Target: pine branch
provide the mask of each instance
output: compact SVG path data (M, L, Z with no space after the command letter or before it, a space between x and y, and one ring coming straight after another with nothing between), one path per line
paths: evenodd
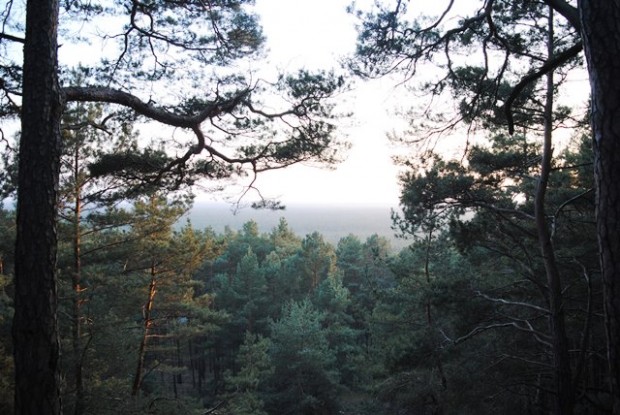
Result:
M220 99L204 105L206 106L196 114L192 115L185 115L177 114L143 101L135 95L114 88L102 87L66 87L62 89L67 102L101 102L121 105L132 109L139 114L168 125L175 127L192 129L198 126L207 119L215 117L225 113L230 113L246 98L250 91L249 89L243 90L231 98L227 99Z
M561 66L579 54L583 48L583 43L580 41L571 47L563 51L552 58L539 68L523 77L519 83L514 87L510 95L507 99L504 106L504 110L510 135L514 133L514 121L512 113L512 104L521 93L527 86L541 78L543 76Z

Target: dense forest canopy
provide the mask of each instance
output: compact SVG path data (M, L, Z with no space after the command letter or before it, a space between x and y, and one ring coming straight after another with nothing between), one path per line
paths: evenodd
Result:
M178 223L192 203L191 186L206 181L215 188L245 177L247 191L253 190L257 174L301 163L334 164L345 146L338 138L334 100L347 83L342 75L302 70L266 81L245 68L263 56L265 40L250 1L106 1L12 0L1 11L3 24L0 36L1 116L22 125L15 141L2 128L2 195L17 195L16 211L0 210L0 409L9 413L421 414L466 413L620 414L620 322L617 266L620 180L616 112L618 91L618 2L481 0L465 11L449 0L436 16L421 16L414 1L383 1L363 10L349 9L360 20L357 53L346 60L346 70L359 79L390 75L436 102L451 103L452 111L432 105L411 121L412 130L394 139L412 144L465 128L469 141L458 159L433 151L418 152L397 161L402 165L400 211L393 214L394 229L411 244L396 254L385 238L374 235L362 241L353 230L332 245L318 231L298 236L284 219L266 233L253 221L221 233ZM572 70L582 65L585 55L591 86L590 115L559 100ZM88 62L62 67L57 54L77 46L93 50ZM140 137L136 124L157 124L157 137ZM88 39L76 27L96 26L99 37ZM261 198L258 207L280 208L278 202ZM571 139L560 143L558 131L568 129ZM419 71L433 67L431 81Z

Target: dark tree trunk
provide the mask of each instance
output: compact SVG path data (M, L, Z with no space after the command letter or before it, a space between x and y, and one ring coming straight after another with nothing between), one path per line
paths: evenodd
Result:
M554 362L554 380L555 386L554 413L558 415L571 415L574 410L574 397L568 339L566 330L561 277L557 264L545 211L545 201L551 169L552 153L554 79L552 71L547 74L546 96L544 112L544 135L540 176L537 187L534 202L537 233L547 279L548 289L548 299L550 315L550 328L552 339L552 350ZM554 55L554 42L553 11L549 7L548 52L550 60Z
M22 130L19 159L16 250L15 255L15 311L13 323L14 356L15 362L15 414L61 414L59 383L59 349L57 319L57 301L55 268L57 244L56 225L57 196L61 148L60 129L62 102L57 73L57 44L58 0L28 0L26 12L26 33L24 49L22 113Z
M179 368L184 367L183 360L181 352L180 341L177 337L177 339L175 339L176 351L176 366ZM175 376L177 377L177 381L179 384L183 384L182 373L179 373Z
M426 300L425 309L427 322L428 334L430 336L432 357L435 363L441 382L443 392L447 391L447 380L440 355L438 351L440 348L435 339L435 334L437 331L434 322L432 311L432 304L430 298ZM431 246L433 239L433 232L434 228L432 225L429 230L426 242L424 269L427 284L429 288L431 284L430 261ZM434 391L431 391L431 414L443 414L443 403L439 394Z
M171 375L173 387L173 392L175 400L178 399L178 392L176 375L172 374Z
M613 400L613 414L620 414L620 76L620 0L580 0L579 4L585 53L588 65L591 90L592 108L591 119L593 131L593 140L595 171L597 230L604 289L606 324L611 385Z
M195 371L196 371L195 358L192 339L191 341L191 337L188 341L189 359L190 368L192 380L192 386L195 390L196 386L196 382Z

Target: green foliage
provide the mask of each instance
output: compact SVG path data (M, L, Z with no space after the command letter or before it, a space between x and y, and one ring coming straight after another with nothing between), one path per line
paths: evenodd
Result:
M467 413L523 413L529 407L545 408L547 398L535 401L536 389L552 387L548 376L536 368L545 365L548 348L522 326L526 320L541 338L548 330L545 318L518 303L547 307L530 218L536 145L521 136L496 135L489 146L473 146L464 165L435 156L422 169L404 177L403 229L415 238L412 245L394 257L386 240L375 235L364 241L350 234L333 247L317 232L299 238L284 220L268 233L261 233L256 222L249 221L239 230L218 235L210 230L196 231L189 222L175 225L186 206L182 200L142 197L128 210L109 209L89 212L82 221L84 306L83 359L86 410L96 413L198 413L209 407L228 414L395 413L399 411L437 411ZM591 224L592 204L588 166L590 148L584 138L558 154L549 188L548 208L554 217L555 245L567 286L567 326L576 345L588 316L592 321L587 339L593 354L579 381L600 388L601 368L593 362L604 337L596 299L600 290ZM154 272L158 286L146 350L141 397L132 401L130 394L144 322L142 312ZM70 345L68 313L62 313L61 323L66 366L75 361ZM6 240L3 249L7 272L12 266L8 258L13 246ZM11 384L1 384L0 393L10 406ZM67 263L69 242L61 244L60 267ZM13 228L10 214L1 222L9 234ZM62 278L61 293L69 292L68 279ZM10 348L3 348L0 356L10 356ZM10 372L10 360L3 367ZM64 236L69 227L61 227Z
M15 216L13 212L6 210L0 206L0 412L9 414L13 412L14 398L13 367L13 344L11 341L11 325L13 318L13 299L11 298L13 289L13 253L15 241Z
M534 145L521 137L496 135L489 146L474 146L462 164L436 158L427 170L403 175L403 215L399 220L402 229L416 239L411 252L393 264L398 284L375 309L375 338L388 339L380 347L387 352L384 363L390 373L379 392L383 399L413 407L438 407L470 413L522 413L529 407L537 407L543 411L551 405L549 396L538 396L539 387L553 388L552 376L540 368L549 363L550 339L547 281L538 241L533 209L538 161ZM600 308L594 292L600 288L593 217L592 180L582 170L589 162L590 150L584 140L580 140L556 156L548 185L545 208L551 224L553 245L563 284L568 287L563 298L569 342L573 344L603 344L602 322L594 310ZM597 384L600 380L583 372L586 355L600 352L581 347L570 359L578 383ZM464 378L477 386L473 391L459 387ZM399 331L398 324L411 327L411 336ZM478 393L496 398L483 400L475 398ZM396 388L403 383L410 384L409 388Z
M279 320L272 322L270 336L272 344L270 355L276 367L269 386L270 392L265 406L270 413L291 414L311 414L320 412L333 413L337 410L337 391L339 374L335 366L334 352L330 350L326 330L322 328L323 314L314 308L308 300L300 302L292 302L286 305Z
M440 130L453 127L461 122L493 131L506 126L510 122L512 128L530 129L542 123L542 100L538 98L545 92L539 85L540 76L534 76L547 58L548 8L545 2L499 1L486 4L482 2L471 2L466 5L446 4L436 17L416 13L416 5L400 1L377 3L371 11L352 10L361 21L355 58L351 59L350 66L354 73L363 76L378 76L390 73L401 73L409 85L428 95L431 102L453 102L453 111L437 106L432 108L431 113L447 113L449 122L438 122ZM577 42L580 34L566 25L556 24L555 54L559 55ZM571 70L580 61L576 50L558 65L562 74ZM556 122L568 121L571 117L563 108L554 114ZM436 68L435 75L430 80L421 73L421 67L427 73ZM530 75L529 81L516 88L516 83ZM558 76L556 88L565 81L564 76ZM431 129L438 126L431 123Z
M277 255L289 256L300 248L301 244L301 240L300 239L289 226L287 222L284 218L281 218L277 226L272 231L270 235L270 240L274 247Z
M320 283L324 280L334 271L335 263L335 254L332 246L325 242L322 236L317 232L308 235L302 240L301 249L298 255L302 280L301 281L302 286L307 289L307 293L311 293L318 288Z
M199 376L199 363L209 334L215 332L225 321L224 315L212 309L213 297L204 291L204 284L195 278L205 261L211 260L221 252L221 244L210 230L195 231L189 222L177 230L172 228L186 208L180 201L169 201L164 198L151 197L137 200L130 212L111 210L90 215L83 225L82 253L82 353L77 358L71 346L70 321L61 318L66 379L73 383L72 365L80 358L85 388L85 409L94 413L129 413L136 410L158 413L190 413L202 407L195 386L189 394L185 386L190 379ZM147 300L149 283L154 276L157 281L157 292L154 299L145 357L143 395L138 402L132 402L130 395L140 345L143 334L144 308ZM69 280L61 279L60 292L70 292ZM73 396L67 396L64 401L71 407ZM69 303L62 302L62 309L71 310ZM61 244L61 258L65 257L65 244ZM132 224L124 227L104 225L109 224ZM67 311L63 316L72 315Z
M244 341L239 350L236 361L239 371L233 375L229 370L225 376L226 387L229 392L227 407L227 411L232 415L266 415L264 408L264 403L259 393L265 390L265 382L274 373L274 367L269 354L270 340L259 335L255 335L248 331L245 335Z
M531 220L535 145L521 136L496 135L489 146L472 146L464 165L435 156L422 169L403 177L403 230L414 238L412 246L393 256L386 240L374 235L363 241L350 234L333 247L317 232L299 238L284 220L268 233L261 233L257 223L250 220L238 231L194 230L191 223L177 224L186 206L183 201L143 196L127 211L111 208L87 214L82 222L83 238L83 361L86 410L95 413L199 413L210 407L227 414L325 414L348 413L389 414L401 411L522 414L529 407L545 408L548 398L535 399L537 390L551 388L550 378L538 368L549 364L544 341L549 326L538 311L518 305L523 302L544 309L546 302ZM602 388L594 358L604 337L597 304L587 314L588 297L594 305L600 289L591 227L592 199L588 170L589 145L582 139L557 155L547 203L555 221L555 244L567 286L567 325L576 346L587 318L592 319L588 339L587 364L580 382ZM143 379L139 399L129 397L145 323L143 312L152 279L158 281L144 357ZM61 324L67 366L76 360L71 352L68 313L62 313ZM61 244L60 266L67 263L69 242ZM67 278L61 279L61 293L70 292ZM10 384L2 384L0 391L10 393ZM537 334L524 330L529 323ZM582 277L585 270L590 277L589 283Z
M485 320L492 311L492 305L476 297L474 287L479 287L481 281L466 259L458 254L447 239L437 238L430 242L421 240L399 254L392 263L397 283L384 292L372 316L371 325L377 359L375 391L381 401L389 402L393 411L403 408L414 408L418 411L431 411L441 409L447 412L480 413L489 413L496 402L478 398L500 392L489 387L486 379L504 374L509 377L502 369L486 367L487 360L501 343L501 339L490 332L457 345L454 340ZM506 397L497 397L500 402Z
M15 194L16 190L18 168L17 170L18 164L15 151L6 144L0 148L0 200L4 201L8 197Z
M7 289L11 283L11 278L0 271L0 373L3 373L0 377L0 410L4 413L13 413L14 393L12 380L13 376L12 342L10 342L11 334L10 328L13 315L13 309L12 302L7 293Z
M404 233L414 233L418 229L425 229L444 226L452 220L459 220L469 213L487 209L515 214L519 211L525 214L532 214L533 210L532 202L535 189L535 176L539 159L535 150L535 144L522 136L493 135L490 139L490 145L476 145L471 148L464 163L453 160L447 161L436 155L432 155L422 166L410 165L410 170L401 175L400 180L402 188L401 201L403 213L401 218L396 217L396 222Z

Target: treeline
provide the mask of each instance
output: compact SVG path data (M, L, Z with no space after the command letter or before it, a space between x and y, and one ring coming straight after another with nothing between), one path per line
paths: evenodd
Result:
M523 137L496 137L490 146L472 148L467 169L438 156L415 174L403 177L403 215L394 221L412 240L411 246L394 255L386 239L374 236L364 241L350 234L332 246L318 232L299 237L283 218L277 227L264 234L252 220L239 229L217 234L211 230L175 225L189 204L153 195L138 198L131 208L110 207L84 214L77 223L73 204L68 204L60 225L59 286L64 405L68 413L365 414L478 413L549 414L557 393L553 342L558 341L549 313L550 296L532 214L532 158L534 146ZM596 247L589 166L590 150L583 139L557 157L548 190L547 208L551 213L554 248L563 283L562 305L570 371L576 414L603 414L609 411L601 285ZM1 411L10 413L12 404L10 323L13 219L11 212L2 211L2 286Z

